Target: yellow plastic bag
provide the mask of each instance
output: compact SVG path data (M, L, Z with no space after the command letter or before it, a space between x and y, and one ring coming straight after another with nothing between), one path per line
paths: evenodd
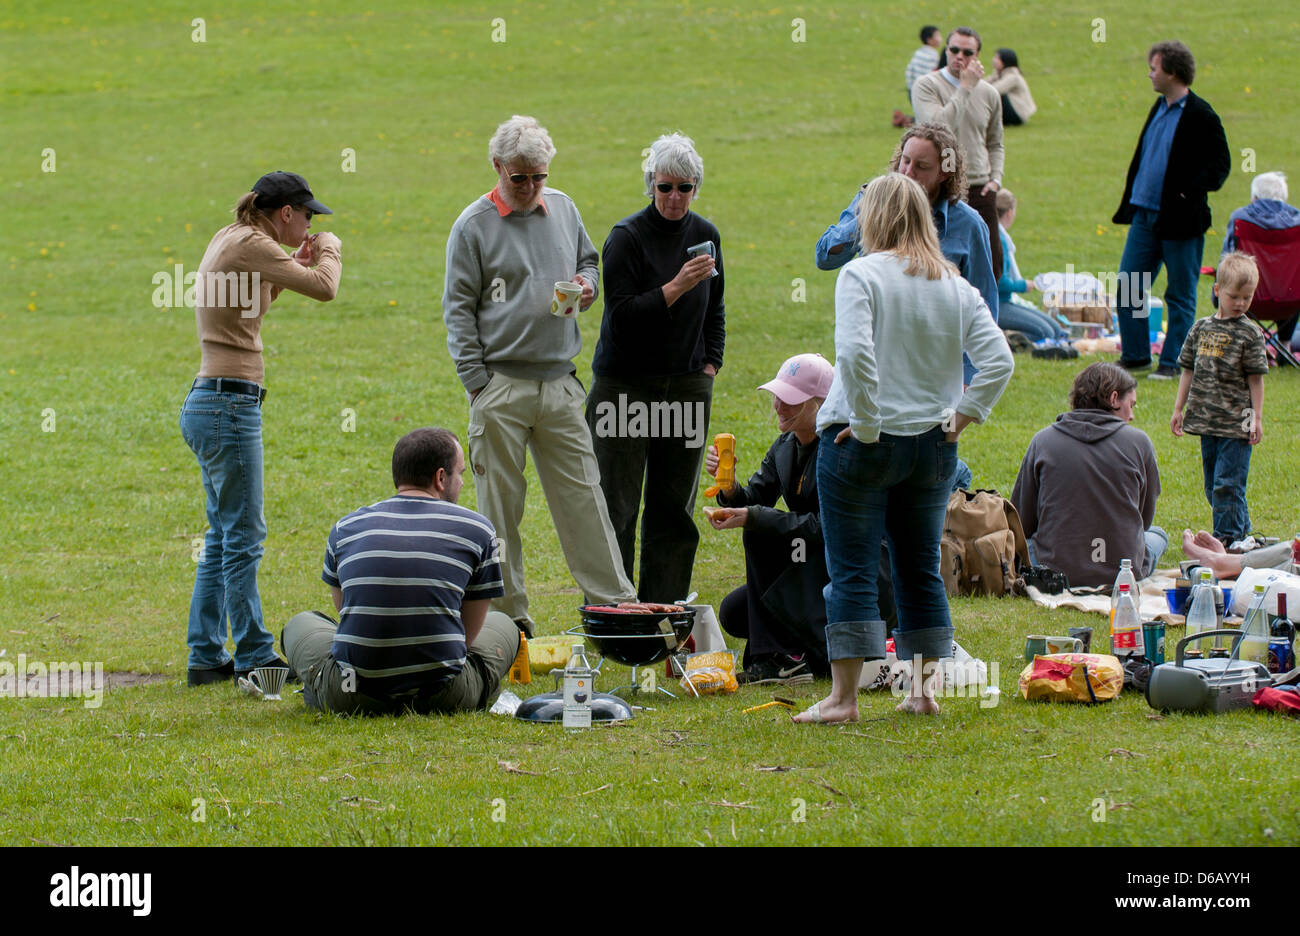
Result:
M1019 675L1019 689L1024 699L1066 702L1100 702L1112 699L1119 695L1123 688L1124 670L1115 656L1099 654L1064 653L1047 655L1036 655Z
M735 650L693 653L687 657L681 682L682 688L690 693L693 686L694 694L735 693L738 689L738 684L735 674Z

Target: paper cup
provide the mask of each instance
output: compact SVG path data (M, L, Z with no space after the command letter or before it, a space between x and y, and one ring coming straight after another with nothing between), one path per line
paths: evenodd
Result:
M558 317L573 318L578 314L583 286L576 282L565 281L554 283L554 296L550 312Z

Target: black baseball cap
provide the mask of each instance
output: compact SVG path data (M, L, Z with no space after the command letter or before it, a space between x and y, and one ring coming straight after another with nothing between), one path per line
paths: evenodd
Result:
M316 214L327 215L332 214L331 209L315 199L305 179L297 174L284 171L276 171L262 176L251 189L259 195L255 202L257 209L265 211L273 211L285 205L307 208Z

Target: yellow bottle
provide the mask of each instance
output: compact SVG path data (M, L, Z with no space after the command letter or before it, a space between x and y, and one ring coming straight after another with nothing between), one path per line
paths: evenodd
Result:
M736 439L734 435L729 433L720 433L715 436L714 443L718 456L718 465L715 475L715 483L705 491L705 495L711 497L722 491L729 491L735 484L735 449Z
M531 670L529 658L527 638L521 631L518 651L511 665L509 672L509 682L519 684L531 684Z

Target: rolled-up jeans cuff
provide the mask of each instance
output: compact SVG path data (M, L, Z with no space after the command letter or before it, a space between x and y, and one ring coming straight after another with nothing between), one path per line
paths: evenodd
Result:
M954 630L950 625L925 628L905 630L895 629L894 635L896 657L900 660L910 660L917 655L924 659L940 659L952 657L952 647Z
M885 658L885 644L886 626L883 620L860 622L841 622L827 625L825 630L828 659L832 661L847 659L879 660Z

